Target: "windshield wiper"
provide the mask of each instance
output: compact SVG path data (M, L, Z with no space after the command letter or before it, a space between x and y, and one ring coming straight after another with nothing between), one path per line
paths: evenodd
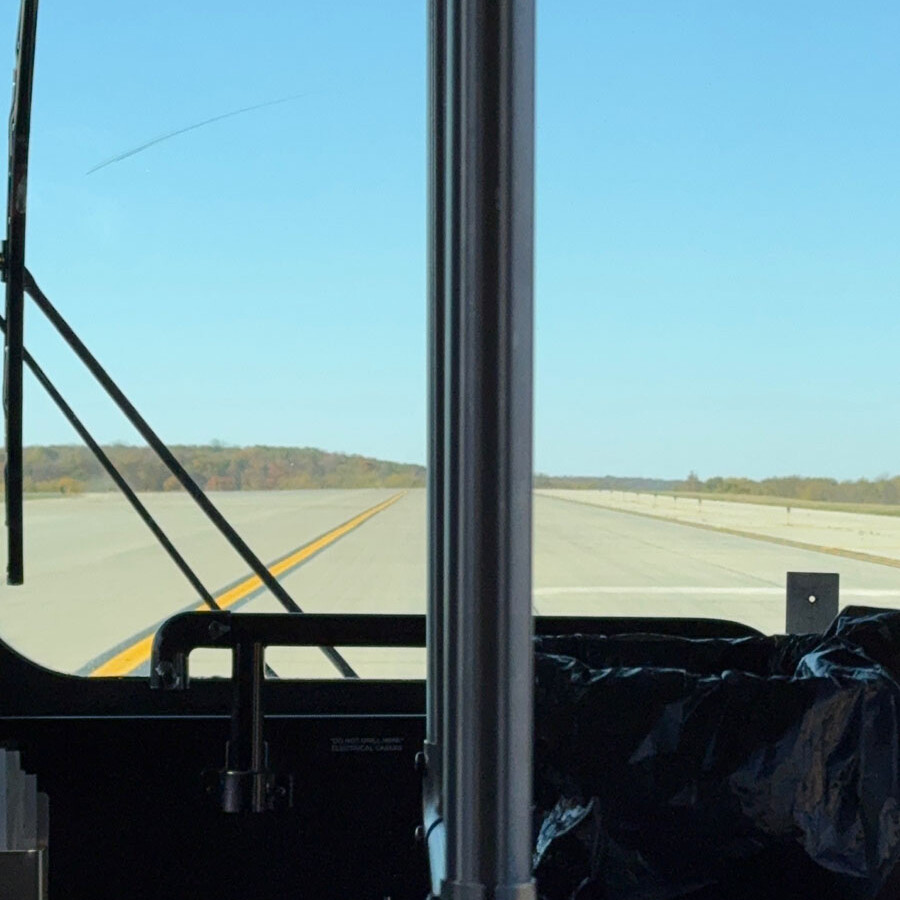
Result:
M162 439L155 432L38 286L30 272L24 268L24 290L111 398L201 510L249 567L288 612L303 613L302 609L195 482ZM321 651L344 677L355 679L358 675L334 647L321 647Z
M7 581L9 585L21 585L24 579L23 490L23 431L22 426L24 330L24 261L28 159L38 0L21 0L13 94L9 128L9 156L6 234L0 266L6 285L6 316L3 397L6 422L5 505L8 534Z
M38 0L21 0L14 93L10 124L9 192L7 214L7 234L1 268L6 281L6 316L3 325L5 350L4 403L6 418L6 503L8 534L8 584L18 585L24 582L23 543L23 504L22 375L25 362L144 521L209 607L218 610L218 605L94 439L24 347L24 297L27 293L184 489L253 572L289 613L304 613L301 608L205 494L47 298L24 265L24 247L28 149ZM319 648L344 678L358 678L356 672L334 647Z
M197 592L205 604L212 610L220 609L213 597L175 547L105 452L53 383L49 377L27 350L23 347L23 360L29 369L97 460L129 502ZM7 321L0 316L0 330L7 334Z
M23 347L23 359L25 364L87 446L132 507L191 585L208 608L212 611L223 611L221 607L168 537L162 528L139 498L109 457L28 350ZM276 672L266 663L266 674L270 677L278 677ZM0 315L0 331L6 334L6 320Z

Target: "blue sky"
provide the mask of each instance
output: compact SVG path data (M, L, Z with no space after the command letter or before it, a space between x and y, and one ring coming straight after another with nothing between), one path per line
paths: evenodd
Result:
M900 77L900 9L895 2L618 2L542 0L538 7L536 468L558 474L817 474L852 477L900 472L900 121L896 93ZM160 433L168 441L309 445L411 461L424 459L425 4L419 0L248 3L160 0L152 4L42 0L33 121L28 262L36 278ZM138 439L31 310L27 323L27 343L102 441ZM159 134L243 106L298 93L300 98L193 131L88 176L91 166ZM31 442L75 441L66 424L29 381L26 438ZM4 0L6 54L12 59L17 3Z

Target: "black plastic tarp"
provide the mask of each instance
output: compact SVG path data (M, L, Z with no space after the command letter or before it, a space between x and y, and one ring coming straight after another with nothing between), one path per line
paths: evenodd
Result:
M684 897L726 897L725 886L759 884L755 896L787 896L776 891L801 882L811 897L882 898L900 855L900 612L851 608L840 615L825 635L696 640L649 636L572 636L536 638L535 780L536 828L535 870L542 899L663 900Z

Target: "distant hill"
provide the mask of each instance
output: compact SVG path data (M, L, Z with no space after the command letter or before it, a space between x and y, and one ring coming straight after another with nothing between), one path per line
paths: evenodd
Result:
M740 477L713 477L703 481L693 471L685 480L666 480L635 477L563 477L539 475L535 477L535 486L548 488L683 493L693 496L709 495L716 498L729 499L765 498L769 497L815 503L875 504L900 505L900 476L891 477L886 475L874 480L863 479L839 481L831 478L798 476L776 477L757 480Z
M356 455L329 452L319 449L263 446L235 447L215 443L208 445L175 445L170 448L198 485L207 490L278 490L331 488L409 488L425 486L425 466L387 461ZM657 492L681 492L736 497L775 497L815 502L900 504L900 476L842 481L826 478L795 476L754 480L738 477L699 479L694 472L683 480L614 476L555 476L535 474L534 486L540 488ZM25 493L75 493L116 490L88 449L79 445L26 446L24 453ZM119 444L103 448L136 491L178 491L179 485L149 448ZM5 464L5 455L0 448L0 465Z
M715 477L702 481L692 472L687 479L679 485L678 490L695 494L709 494L720 496L778 497L813 502L883 504L895 505L900 504L900 476L884 475L876 479L837 480L832 478L796 476L766 478L758 481L741 477Z
M278 490L324 488L417 487L425 485L425 470L423 466L385 461L361 456L327 452L319 449L257 446L235 447L214 444L171 446L172 451L198 485L207 490ZM117 489L88 450L80 445L28 446L24 451L24 481L26 493L79 493L87 491L109 491ZM138 491L164 491L180 489L177 482L149 448L114 444L103 448L131 486ZM0 452L0 460L5 461L4 453Z
M626 491L674 491L680 489L685 482L678 480L657 479L642 477L612 476L551 476L543 474L536 474L534 484L536 488L575 489Z

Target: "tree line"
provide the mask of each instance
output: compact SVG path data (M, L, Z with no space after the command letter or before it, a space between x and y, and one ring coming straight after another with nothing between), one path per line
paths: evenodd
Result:
M713 477L702 481L693 471L681 484L678 489L686 492L787 498L808 501L847 503L900 504L900 476L885 475L875 479L838 480L830 478L794 476L769 478L756 480L740 477Z
M599 477L535 475L535 487L541 488L605 490L635 492L685 493L718 495L771 497L816 502L900 505L900 476L885 475L875 479L838 480L833 478L796 476L774 477L758 480L742 477L712 477L702 481L694 471L684 480L671 480L636 477L605 476Z
M642 491L674 491L679 489L683 483L679 480L671 480L642 477L612 476L552 476L544 474L535 474L534 486L538 488L605 490L637 492Z
M281 490L327 488L412 488L425 486L425 468L421 465L392 462L358 455L329 452L314 448L260 446L236 447L216 442L208 445L175 445L171 449L199 487L213 491ZM683 480L612 476L567 476L535 475L534 486L540 488L703 493L722 495L774 497L811 501L900 505L900 476L884 476L874 479L840 480L821 477L787 476L757 480L741 477L713 477L702 481L693 471ZM70 494L115 490L115 486L87 448L77 445L28 446L24 450L24 483L26 493ZM135 491L178 491L180 485L149 448L116 443L103 448ZM5 464L5 453L0 449L0 464Z
M184 445L171 447L172 452L199 486L210 491L280 490L322 488L420 487L426 483L424 466L385 461L362 456L327 452L319 449L259 446L233 447L216 443L209 445ZM23 472L25 492L65 494L117 490L88 448L73 445L27 446L24 450ZM179 484L150 448L118 444L103 449L135 491L169 491L181 489ZM5 455L0 451L0 459L5 465Z

